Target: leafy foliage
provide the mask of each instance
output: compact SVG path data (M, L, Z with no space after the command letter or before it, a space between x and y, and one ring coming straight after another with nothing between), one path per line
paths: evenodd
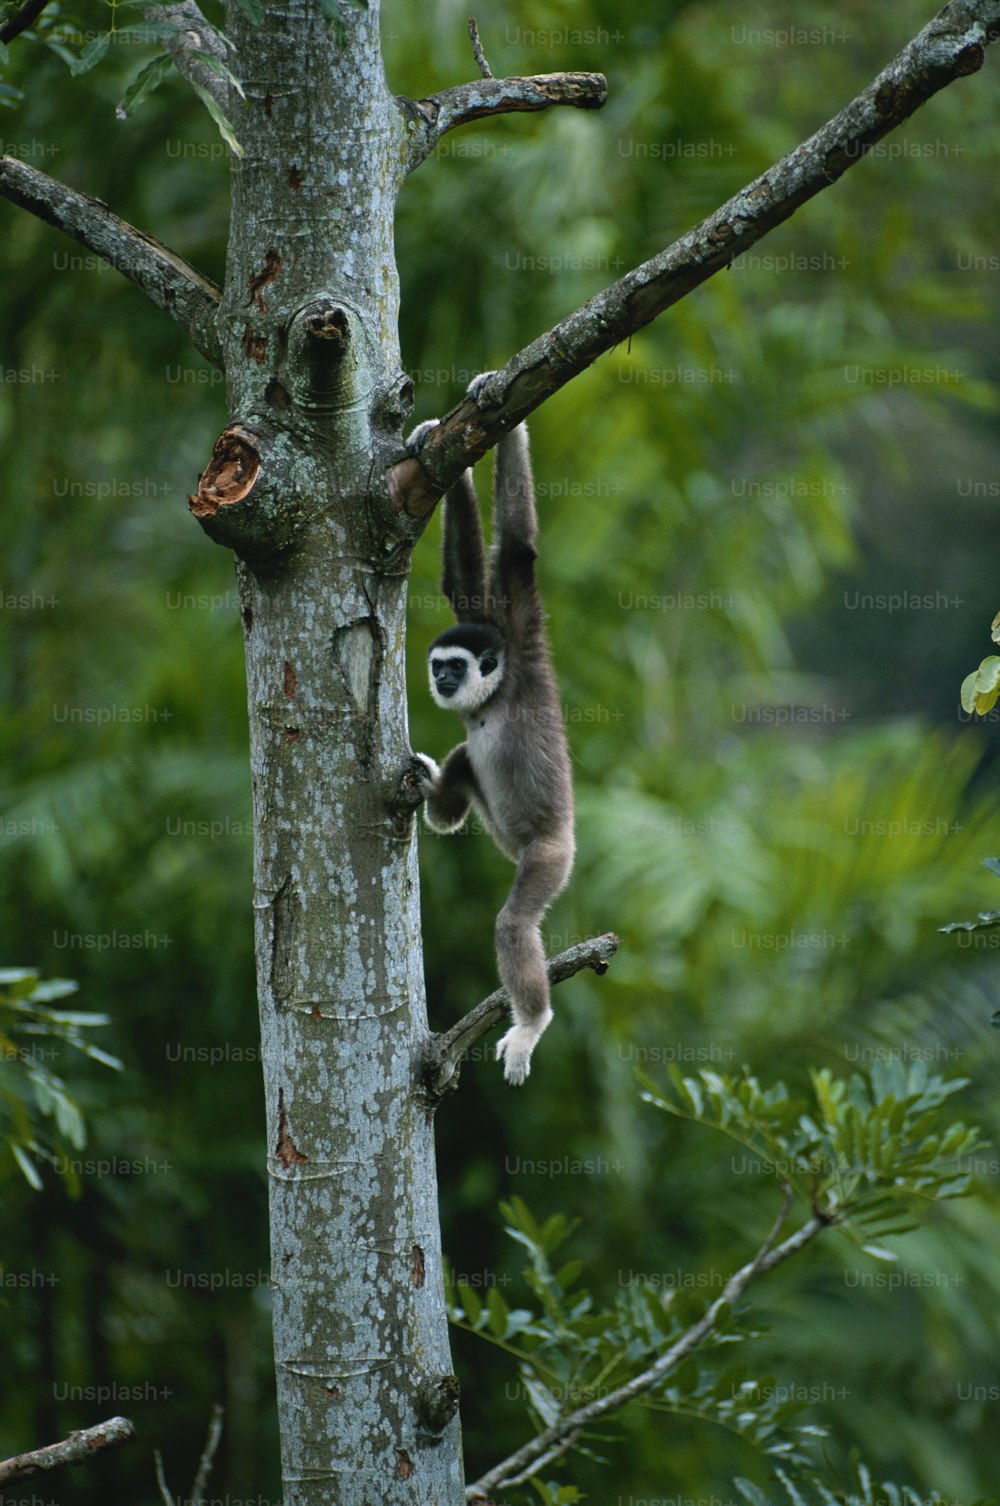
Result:
M895 1257L870 1241L918 1228L918 1213L930 1202L968 1194L972 1175L956 1168L984 1145L979 1130L955 1121L942 1127L940 1109L949 1097L968 1083L960 1078L948 1081L929 1074L925 1063L874 1062L869 1080L856 1073L847 1081L835 1079L827 1068L812 1071L813 1104L792 1096L781 1082L765 1090L749 1072L734 1078L708 1071L686 1078L675 1066L669 1073L673 1094L665 1097L647 1077L646 1100L672 1115L715 1126L760 1157L761 1169L791 1184L822 1217L857 1233L868 1253L891 1260Z
M992 710L1000 696L1000 657L993 655L982 660L977 670L967 676L961 687L960 697L962 706L966 712L985 716ZM1000 612L991 623L991 636L994 642L1000 642Z
M820 1478L793 1480L781 1469L775 1470L775 1481L780 1490L765 1490L744 1478L734 1481L736 1488L749 1506L934 1506L926 1497L912 1488L885 1481L878 1483L867 1467L854 1452L850 1466L850 1479L846 1488L834 1487ZM969 1506L995 1506L995 1499L979 1498Z
M466 1280L450 1284L451 1320L517 1359L521 1393L535 1433L551 1428L598 1400L607 1405L601 1424L636 1398L624 1388L635 1386L645 1407L726 1430L761 1455L806 1478L818 1478L813 1443L826 1429L796 1420L809 1399L754 1368L755 1330L730 1303L728 1286L711 1301L690 1291L659 1292L631 1283L604 1307L581 1281L583 1262L553 1260L576 1226L560 1212L538 1221L520 1197L502 1204L507 1234L529 1253L523 1275L536 1306L512 1308L495 1285L483 1296ZM857 1073L844 1082L825 1070L812 1073L813 1103L797 1099L780 1083L766 1089L749 1073L732 1078L705 1070L691 1078L673 1070L669 1097L647 1080L646 1101L674 1116L719 1129L762 1158L761 1167L797 1189L818 1221L809 1239L825 1225L837 1225L863 1239L866 1253L890 1262L897 1256L871 1240L913 1231L932 1204L967 1194L972 1177L956 1167L982 1145L978 1131L948 1118L943 1109L952 1094L966 1084L929 1075L924 1064L876 1064L868 1080ZM704 1367L703 1352L737 1344L744 1357L717 1370ZM593 1422L574 1422L572 1447L588 1449Z
M120 1071L123 1063L88 1040L83 1032L111 1023L108 1015L53 1008L54 1002L72 995L77 991L77 983L63 979L42 980L31 969L0 969L0 1111L3 1127L3 1149L0 1158L0 1176L9 1168L4 1164L10 1157L33 1189L43 1187L38 1165L49 1163L57 1168L71 1190L78 1190L80 1180L71 1162L57 1153L67 1147L82 1149L87 1140L83 1113L60 1076L46 1062L57 1054L53 1043L59 1042L108 1067ZM53 1120L53 1130L42 1129L39 1119Z

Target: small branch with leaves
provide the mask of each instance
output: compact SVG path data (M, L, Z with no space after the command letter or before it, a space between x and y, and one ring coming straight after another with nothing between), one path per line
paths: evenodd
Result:
M715 1331L721 1317L739 1302L755 1279L780 1265L798 1253L829 1225L831 1220L816 1212L793 1234L776 1247L775 1242L790 1213L794 1195L792 1187L785 1185L783 1205L772 1227L752 1259L731 1276L717 1299L662 1355L626 1383L561 1417L467 1488L467 1498L473 1502L487 1498L492 1490L526 1484L538 1471L572 1449L586 1427L618 1411L660 1384Z
M765 1166L781 1167L782 1208L753 1257L732 1273L711 1303L684 1291L661 1295L620 1290L604 1305L581 1284L582 1264L551 1259L573 1227L560 1213L538 1222L520 1198L502 1206L509 1234L531 1254L524 1276L539 1309L512 1308L496 1289L483 1294L459 1277L450 1288L452 1320L517 1358L534 1430L528 1441L469 1486L468 1499L481 1502L500 1489L527 1484L593 1436L593 1427L636 1401L730 1428L765 1455L811 1478L817 1466L810 1444L816 1426L792 1427L770 1393L758 1393L745 1365L736 1364L737 1381L728 1389L702 1355L713 1346L746 1344L754 1330L738 1310L752 1284L803 1251L825 1230L834 1227L877 1260L894 1261L898 1257L876 1240L916 1228L930 1205L966 1194L972 1181L968 1158L982 1142L977 1129L945 1117L943 1105L964 1083L929 1075L924 1064L878 1063L867 1079L855 1074L848 1082L822 1070L812 1073L812 1100L792 1094L780 1083L766 1088L748 1072L731 1077L705 1070L690 1078L671 1068L666 1088L646 1079L645 1101L673 1117L702 1124L739 1143ZM796 1195L806 1209L800 1226L781 1240Z

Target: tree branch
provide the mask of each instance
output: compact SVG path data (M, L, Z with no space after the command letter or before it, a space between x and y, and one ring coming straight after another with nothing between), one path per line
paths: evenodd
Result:
M525 1483L543 1466L572 1447L572 1436L599 1419L620 1409L664 1380L715 1328L721 1315L739 1302L754 1280L795 1255L832 1223L822 1212L815 1212L797 1231L775 1247L775 1242L791 1210L793 1190L785 1185L783 1206L770 1232L752 1259L732 1275L718 1298L707 1309L656 1361L615 1391L607 1393L558 1420L466 1489L469 1501L485 1497L495 1488Z
M179 73L190 83L206 90L225 111L228 107L228 82L202 58L194 55L199 52L207 53L226 64L228 55L227 44L217 30L208 22L195 0L181 0L175 4L148 6L143 12L145 19L151 23L166 22L178 27L177 33L164 42L165 50L170 54Z
M395 507L418 519L426 517L443 491L505 434L598 357L633 334L729 263L866 155L870 148L946 85L981 68L986 46L1000 34L1000 0L952 0L866 89L816 133L739 192L678 241L604 290L511 358L480 395L479 402L466 398L428 435L419 460L408 458L390 468L387 479Z
M98 1425L81 1431L72 1432L65 1440L0 1461L0 1484L27 1479L52 1470L88 1461L95 1453L130 1442L135 1437L133 1424L125 1417L116 1417Z
M426 1093L432 1102L436 1102L452 1087L461 1058L506 1015L509 1008L509 999L506 990L501 988L495 991L447 1031L433 1036L425 1058L422 1076ZM579 943L549 960L547 966L550 984L555 985L588 967L600 974L604 973L621 942L613 932Z
M24 4L0 27L0 43L7 44L27 29L48 4L48 0L25 0Z
M198 350L214 365L221 368L222 358L214 323L220 296L218 288L160 242L119 218L101 201L70 188L16 158L4 155L0 160L0 195L30 212L96 253L134 283L156 304L183 326Z
M607 100L607 83L604 75L595 73L556 73L544 75L498 79L488 75L417 100L402 96L395 97L397 106L414 128L408 133L409 141L407 171L411 172L427 158L445 134L472 121L505 113L542 111L560 105L583 109L600 109ZM481 46L477 53L477 62L481 54Z

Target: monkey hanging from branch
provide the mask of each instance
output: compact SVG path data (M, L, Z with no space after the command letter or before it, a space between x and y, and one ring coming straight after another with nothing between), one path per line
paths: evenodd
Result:
M440 707L456 711L466 725L467 738L450 752L441 767L424 755L414 755L428 825L439 833L455 832L474 806L500 850L518 865L513 885L495 925L499 976L509 996L514 1023L496 1046L508 1082L517 1086L528 1076L533 1049L551 1019L550 991L539 925L545 911L567 883L574 861L573 796L569 755L535 571L537 522L526 426L522 423L496 445L493 538L488 571L479 508L470 469L448 490L444 506L442 589L451 603L458 623L435 639L428 652L431 696ZM436 419L416 427L408 440L408 452L416 457ZM472 379L467 394L476 399L492 371Z

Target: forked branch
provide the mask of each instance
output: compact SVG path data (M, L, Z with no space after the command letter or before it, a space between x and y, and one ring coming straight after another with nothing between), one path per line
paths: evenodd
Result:
M156 304L183 326L199 351L214 365L221 368L220 346L214 323L220 296L219 289L161 243L120 218L101 201L74 190L12 156L0 156L0 194L93 251L134 283Z
M511 429L602 354L628 338L763 237L809 199L837 180L878 142L942 88L982 67L986 46L1000 34L1000 0L951 0L864 91L814 134L667 249L625 275L511 358L475 401L467 397L432 430L418 460L409 457L390 468L387 479L396 508L418 519L426 516L445 489Z

